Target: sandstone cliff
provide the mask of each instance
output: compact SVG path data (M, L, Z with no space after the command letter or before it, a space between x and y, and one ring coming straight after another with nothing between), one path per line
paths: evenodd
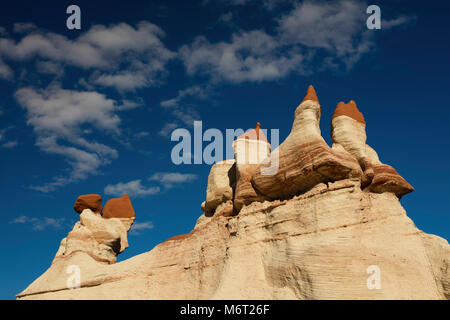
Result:
M289 136L278 148L270 152L270 146L258 127L235 140L235 159L214 164L209 175L206 199L202 205L203 213L190 233L168 239L150 251L115 264L115 256L127 247L126 234L134 219L134 213L127 197L122 200L128 204L115 207L114 215L97 214L101 205L96 198L91 209L81 199L75 207L81 212L80 221L64 240L50 268L16 297L20 299L450 299L450 247L445 239L421 232L409 218L398 199L412 191L412 186L388 165L381 163L376 152L366 144L365 120L354 102L338 104L332 120L332 147L328 146L319 133L320 105L314 89L310 87L306 96L295 112L293 127ZM66 269L73 264L81 269L80 288L68 289ZM371 286L372 270L377 270L376 286ZM275 163L277 171L264 170Z

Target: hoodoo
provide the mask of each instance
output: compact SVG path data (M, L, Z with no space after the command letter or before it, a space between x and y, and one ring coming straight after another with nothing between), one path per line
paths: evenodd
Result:
M424 233L416 227L401 205L399 198L415 189L392 168L380 162L376 152L366 142L366 121L354 101L338 104L331 122L333 146L329 146L322 137L319 126L321 107L314 88L310 86L305 97L296 109L290 134L278 148L272 150L258 123L255 128L234 140L234 158L214 164L208 176L205 201L201 205L203 213L190 233L168 239L150 251L118 263L115 257L128 246L127 233L134 220L134 212L128 195L108 201L100 217L101 197L97 195L79 196L74 209L80 213L80 220L63 240L50 268L18 295L18 299L450 299L450 246L445 239ZM66 268L71 265L79 266L82 274L80 288L71 290L66 286ZM380 273L381 283L374 289L367 285L368 271L375 267Z
M366 144L366 123L364 119L363 114L359 111L355 102L352 100L347 104L341 102L338 104L332 118L332 132L333 148L343 148L353 156L359 163L364 174L361 182L363 187L368 191L380 193L385 192L391 192L400 197L411 192L415 189L407 182L390 166L381 163L375 150Z

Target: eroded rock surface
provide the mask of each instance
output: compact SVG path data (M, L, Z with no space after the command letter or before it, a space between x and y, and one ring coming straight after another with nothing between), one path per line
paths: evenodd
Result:
M278 168L274 174L264 174L265 164L261 164L254 172L252 176L252 184L259 193L270 199L277 199L289 197L307 191L319 183L335 181L352 177L356 179L362 175L361 169L356 159L346 152L335 150L329 147L321 135L319 125L321 109L314 89L311 85L305 98L295 111L294 122L290 134L280 146L273 151L266 162L273 164L278 162Z
M340 101L332 117L332 131L333 147L341 146L348 152L357 159L363 171L362 186L367 187L367 191L380 193L385 192L391 192L400 197L411 192L415 189L390 166L385 164L381 163L376 152L370 146L366 144L366 122L361 112L359 111L355 102L352 100L347 104Z
M23 299L444 299L449 297L449 245L444 239L422 233L407 216L395 195L391 193L370 193L362 191L358 182L349 179L327 184L320 183L308 192L288 200L256 202L244 207L237 216L216 215L209 217L202 215L193 231L186 235L171 238L148 252L115 264L105 264L85 255L79 255L76 262L82 266L81 289L67 290L65 282L65 270L54 262L51 268L17 297ZM381 290L370 290L367 286L367 267L377 265L381 273Z
M201 205L203 212L190 233L171 237L150 251L116 264L116 256L128 246L127 233L136 217L128 195L108 201L101 216L94 214L89 206L81 212L79 221L63 241L50 268L16 297L20 299L450 299L450 247L445 239L421 232L408 217L398 199L414 189L393 168L381 162L376 151L366 143L366 121L354 102L338 104L332 120L332 147L328 146L321 135L319 125L321 109L314 87L310 87L303 102L297 107L291 132L284 142L273 151L258 125L234 141L234 159L215 164L209 175L205 201ZM79 266L81 271L81 288L68 290L66 268L71 265ZM375 289L367 284L370 270L379 270L379 287Z

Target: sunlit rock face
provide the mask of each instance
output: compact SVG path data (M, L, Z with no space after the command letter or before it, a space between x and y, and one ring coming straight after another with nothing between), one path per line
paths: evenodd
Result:
M305 98L295 111L294 122L290 134L280 146L273 151L266 163L278 163L278 168L274 174L264 174L265 164L261 164L254 172L252 176L252 183L257 192L270 199L281 199L297 195L310 189L321 182L330 182L348 178L358 179L362 174L360 166L354 157L342 150L334 150L329 147L321 135L319 124L321 113L321 108L314 89L311 85Z
M236 185L234 197L234 206L236 211L238 211L244 206L256 201L260 201L264 200L264 197L257 193L251 182L251 178L254 172L259 168L259 164L270 154L270 145L262 130L260 129L260 125L258 122L256 128L245 133L236 139L233 143L234 155L236 162Z
M376 152L370 146L366 144L366 122L361 112L359 111L355 102L352 100L347 104L340 101L332 117L332 135L333 145L337 144L341 146L357 159L363 171L362 186L367 187L367 191L379 193L387 192L391 192L400 197L411 192L415 189L394 170L391 166L381 163Z
M190 234L172 237L150 251L121 262L113 264L102 263L82 254L75 255L69 263L81 266L81 289L68 290L66 286L66 264L54 262L48 271L17 296L21 299L448 299L450 295L450 247L444 239L424 233L416 228L393 193L370 193L362 191L359 182L347 179L333 183L319 184L306 193L287 200L256 202L242 208L238 216L227 216L220 214L209 217L202 215ZM366 271L373 265L380 271L380 289L369 289L367 282L371 274Z
M291 133L279 147L273 151L258 125L234 141L234 159L214 164L209 175L205 200L201 206L204 213L199 217L192 231L186 234L173 236L147 252L118 263L115 257L128 246L127 232L134 220L134 211L128 196L109 201L103 210L103 216L94 213L89 206L81 212L79 221L64 239L49 269L18 295L18 299L450 299L450 247L445 239L424 233L415 226L399 202L399 198L414 189L391 167L380 162L377 153L366 142L366 121L354 102L338 104L332 120L332 147L328 146L321 135L319 125L321 109L314 88L310 87L305 98L296 109ZM67 285L67 267L76 265L81 271L80 288L70 290Z
M208 182L207 186L205 206L204 210L207 215L213 215L216 209L220 204L225 202L229 200L233 200L233 190L235 187L236 175L235 166L235 159L222 161L213 165L210 171L208 178Z

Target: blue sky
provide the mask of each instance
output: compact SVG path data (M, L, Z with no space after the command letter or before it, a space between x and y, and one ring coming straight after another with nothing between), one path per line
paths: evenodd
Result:
M323 137L330 143L330 120L338 101L355 100L366 119L368 142L379 154L381 161L393 166L416 190L402 199L402 204L419 229L450 239L450 218L448 188L450 178L449 105L449 7L443 2L406 1L385 1L376 3L381 7L382 30L368 30L366 24L368 3L359 0L319 1L268 0L132 1L43 1L35 2L18 0L0 5L0 140L1 230L0 299L11 299L48 268L62 239L78 219L72 205L79 194L100 193L103 201L129 191L136 213L136 227L129 235L130 248L118 257L122 260L149 250L171 236L189 232L200 214L200 204L204 201L209 165L174 165L169 154L176 143L170 141L170 134L175 127L192 130L193 120L202 120L204 129L251 128L258 120L265 129L279 128L281 141L288 135L296 106L302 99L309 83L315 86L322 108L321 128ZM81 30L67 30L65 9L72 3L81 7Z

